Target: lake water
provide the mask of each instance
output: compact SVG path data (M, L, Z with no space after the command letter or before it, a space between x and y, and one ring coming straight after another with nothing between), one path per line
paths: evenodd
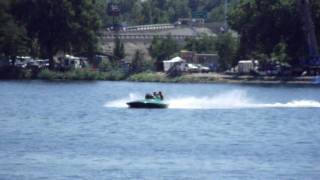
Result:
M0 81L0 180L41 179L98 179L244 179L320 179L320 87L235 85L227 84L172 84L113 82L50 82L34 81ZM163 110L127 109L125 101L142 98L144 93L162 89L171 107Z

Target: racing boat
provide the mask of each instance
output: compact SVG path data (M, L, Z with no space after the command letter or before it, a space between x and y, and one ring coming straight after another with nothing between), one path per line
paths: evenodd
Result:
M163 101L163 100L156 98L154 99L148 99L140 100L129 102L126 104L130 107L128 108L147 108L154 109L163 108L167 108L168 106L168 104L164 102Z

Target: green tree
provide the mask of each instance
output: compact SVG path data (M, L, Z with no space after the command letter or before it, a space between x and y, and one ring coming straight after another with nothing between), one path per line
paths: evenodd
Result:
M105 24L106 25L112 25L112 18L105 13L106 9L107 3L112 2L117 2L121 10L121 16L117 18L120 20L118 21L125 22L130 25L146 24L161 23L172 23L178 20L178 18L186 18L191 17L191 11L204 11L209 13L209 17L208 21L218 21L223 20L224 16L224 0L143 0L145 1L137 0L95 0L96 4L95 8L97 12ZM227 0L230 4L234 4L239 0Z
M178 0L180 1L174 0L168 0L168 5L167 3L168 8L167 12L168 10L169 18L170 22L174 22L178 20L178 18L187 18L191 16L191 10L188 6L188 0Z
M134 20L135 24L143 24L144 18L142 12L142 7L143 9L141 2L135 2L133 6L132 12L132 16Z
M300 14L296 5L296 0L286 0L282 1L276 0L254 0L250 1L246 0L239 5L234 7L230 14L229 23L232 29L236 30L240 35L240 57L245 58L250 57L253 52L270 55L273 53L275 46L281 42L282 43L286 44L288 54L293 60L298 59L303 56L304 46L303 48L304 40L304 34L303 36Z
M131 71L134 73L138 73L143 71L144 59L143 54L141 50L137 50L135 53L135 54L132 60L131 67Z
M15 8L16 16L19 17L20 21L25 22L29 37L36 39L40 47L41 55L50 59L50 68L53 68L54 63L53 60L53 56L60 51L68 53L73 53L86 54L89 56L93 54L97 47L98 40L97 38L97 34L101 24L99 19L95 10L95 0L66 0L44 1L39 1L19 0Z
M179 48L178 44L174 41L170 35L163 39L156 37L153 39L151 44L149 48L149 52L152 58L153 57L156 61L156 69L158 70L162 70L162 61L170 58L173 54L177 53L177 52Z
M113 50L113 54L116 61L123 59L125 56L125 52L124 45L120 40L118 37L115 40L115 46Z
M236 54L238 50L238 44L237 40L233 37L232 37L231 33L226 33L218 36L218 37L215 44L216 51L218 52L220 63L219 62L221 70L225 70L235 65L237 61L236 60Z
M316 31L317 41L318 39L318 44L320 44L320 1L316 0L310 0L312 13L312 16Z
M142 14L144 18L143 19L143 23L146 24L152 24L153 22L153 18L152 5L150 1L146 1L142 2Z
M186 18L191 17L191 11L204 11L209 13L209 17L208 21L221 21L224 17L223 13L224 7L224 0L159 0L117 0L118 1L110 0L96 0L96 7L97 11L103 20L106 25L112 25L112 17L107 16L104 12L105 12L106 4L110 2L117 2L121 10L121 16L117 18L120 20L118 21L125 22L130 25L144 24L163 23L172 23L178 20L178 18ZM228 0L229 4L233 4L239 0Z
M287 49L287 44L286 44L282 42L280 42L280 43L276 45L272 54L271 53L272 58L274 58L278 61L284 63L284 62L288 62Z
M190 51L194 51L198 53L212 53L216 52L215 48L215 44L216 38L214 37L212 37L205 35L200 38L201 39L196 39L192 38L190 39L186 39L185 49Z
M224 21L224 10L223 6L218 6L220 7L217 7L210 11L208 15L208 20L211 22L220 22Z
M196 11L198 9L199 3L197 0L189 0L188 6L193 10L191 11Z
M17 22L14 16L10 13L12 2L7 0L2 0L4 1L0 1L0 25L1 23L0 30L0 55L5 55L6 59L10 58L13 60L12 65L16 64L14 63L15 59L17 55L22 55L26 54L28 50L27 46L27 42L28 40L26 34L26 32L24 26L18 23Z

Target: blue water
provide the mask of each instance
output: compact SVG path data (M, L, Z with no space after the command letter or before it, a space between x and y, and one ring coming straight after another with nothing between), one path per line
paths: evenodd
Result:
M0 81L0 180L41 179L140 179L306 179L320 179L320 87L270 86L258 86L219 84L171 84L112 82L52 82L30 81ZM152 92L156 90L163 90L171 108L162 110L136 110L126 108L125 101L142 97L147 92Z

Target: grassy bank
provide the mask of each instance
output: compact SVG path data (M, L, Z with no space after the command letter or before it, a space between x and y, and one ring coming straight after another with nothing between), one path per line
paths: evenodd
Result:
M304 85L311 85L315 84L316 78L311 76L307 77L296 77L262 76L257 76L245 75L241 76L235 75L229 75L217 73L193 74L186 74L176 77L171 77L165 76L167 75L163 73L147 72L132 75L126 79L130 81L141 82L156 82L179 83L226 83L249 84L281 84Z
M38 79L47 80L113 80L111 81L125 80L127 76L125 72L115 70L115 71L106 72L102 72L96 71L89 69L81 69L68 71L64 72L52 71L46 69L40 72L37 77Z
M155 72L149 71L133 74L130 75L120 71L116 71L103 72L95 71L88 69L78 69L80 70L75 70L64 72L45 70L41 71L37 76L38 79L47 80L108 80L115 81L124 80L136 82L160 82L177 83L181 82L182 83L197 83L216 82L218 79L215 77L209 76L205 76L201 77L189 75L184 75L176 77L169 77L164 73Z
M137 82L152 82L175 83L229 83L252 84L286 84L309 85L316 84L316 77L287 77L265 76L253 76L245 75L241 76L233 75L229 75L216 73L194 74L185 74L180 76L174 77L170 77L163 73L148 71L143 72L134 74L129 74L124 72L120 70L113 70L106 72L93 70L88 68L80 69L63 72L57 71L51 71L46 69L36 73L30 70L9 69L6 71L1 71L1 79L37 79L53 81L58 80L72 81L75 80L98 80L119 81L123 80ZM318 80L318 85L320 82Z
M185 75L174 77L170 77L163 73L151 72L144 72L140 73L129 76L128 81L143 82L159 82L178 83L198 83L217 82L219 78L212 76L205 77L207 76L200 77L189 75Z
M128 81L143 82L166 82L170 81L170 79L162 73L151 72L147 71L148 72L137 73L139 74L134 74L128 77L127 79Z

